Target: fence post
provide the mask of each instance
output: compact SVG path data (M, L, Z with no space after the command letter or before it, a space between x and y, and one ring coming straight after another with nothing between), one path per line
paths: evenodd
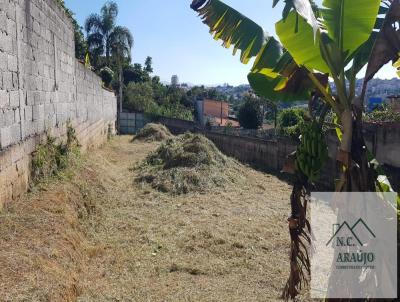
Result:
M134 126L134 132L136 135L137 129L137 112L135 112L134 118L135 116L134 121L135 119Z

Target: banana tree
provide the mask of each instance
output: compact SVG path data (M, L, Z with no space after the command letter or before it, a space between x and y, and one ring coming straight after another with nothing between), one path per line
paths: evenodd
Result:
M340 178L336 185L336 191L375 191L380 189L377 170L371 162L371 155L365 146L362 129L362 116L364 104L364 93L368 82L384 64L392 60L394 64L400 58L400 33L398 24L400 20L400 0L323 0L322 7L318 7L312 0L285 0L281 20L276 23L276 33L279 40L265 32L258 24L219 0L194 0L191 5L208 27L215 40L222 40L224 47L229 48L233 45L233 52L241 51L240 59L245 65L255 56L255 61L248 76L249 83L257 94L273 101L288 101L309 99L318 94L336 115L338 127L337 131L340 142L337 159ZM306 183L310 180L302 173L298 173L299 177L295 184L291 199L292 217L289 221L291 237L291 274L284 293L285 298L294 298L298 293L298 289L305 278L301 268L309 270L309 263L307 251L299 237L303 236L307 242L309 238L304 230L306 226L307 188ZM362 95L356 95L356 75L368 64ZM335 87L334 94L327 80L333 81ZM273 0L274 8L280 0Z

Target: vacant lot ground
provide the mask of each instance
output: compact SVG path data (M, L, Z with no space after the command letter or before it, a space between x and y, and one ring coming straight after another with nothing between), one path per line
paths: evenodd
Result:
M288 276L288 253L289 241L286 220L289 210L290 186L274 177L241 165L243 179L234 185L203 194L191 194L174 197L135 183L136 171L132 168L157 147L157 143L131 142L131 137L118 137L99 150L90 152L75 169L64 172L59 179L53 179L41 185L21 200L13 204L0 215L0 301L223 301L277 301Z

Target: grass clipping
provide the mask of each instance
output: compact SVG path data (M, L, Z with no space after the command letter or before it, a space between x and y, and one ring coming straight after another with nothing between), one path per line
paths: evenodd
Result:
M144 128L142 128L134 138L134 140L144 141L148 142L159 141L163 141L173 137L171 133L164 125L152 123L148 123Z
M222 187L229 183L235 183L240 177L239 166L237 162L223 155L212 142L202 135L187 133L168 140L159 147L156 151L152 152L138 168L139 174L136 180L142 183L144 182L150 184L153 188L162 192L169 193L176 195L185 194L193 192L205 192L215 187Z

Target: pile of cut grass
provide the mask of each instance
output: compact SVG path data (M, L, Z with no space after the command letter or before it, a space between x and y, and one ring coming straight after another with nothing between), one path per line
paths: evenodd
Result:
M215 187L222 187L228 183L233 183L240 178L239 167L238 163L222 154L212 142L202 135L187 133L168 140L164 143L155 151L151 153L139 167L139 175L136 180L138 182L150 184L153 188L159 191L176 195L185 194L193 192L205 192Z
M144 128L142 128L134 138L134 140L144 141L146 142L163 141L173 137L171 133L164 125L152 123L148 123Z

